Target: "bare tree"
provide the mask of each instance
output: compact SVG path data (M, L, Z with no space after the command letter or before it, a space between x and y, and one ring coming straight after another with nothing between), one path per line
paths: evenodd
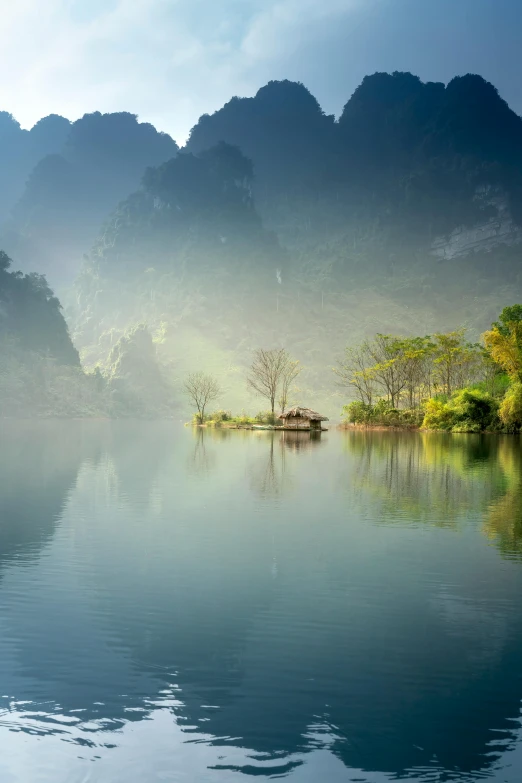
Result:
M291 387L293 383L302 370L299 361L288 359L285 366L282 371L278 401L282 413L284 412L287 406Z
M282 386L286 377L287 383L285 402L288 395L290 384L297 374L295 370L298 364L292 360L286 350L281 348L269 350L259 349L254 352L254 359L247 380L247 385L254 391L269 401L272 415L274 415L275 405L279 390ZM295 374L292 376L292 366Z
M213 376L205 374L201 372L197 372L189 375L184 384L184 392L189 397L196 407L198 412L198 419L200 424L204 423L205 410L207 405L221 396L222 390L218 382Z
M344 359L339 361L338 366L332 369L338 378L337 384L342 387L353 387L359 399L365 404L372 405L375 394L375 381L372 369L368 366L371 362L368 342L366 341L360 346L346 348Z

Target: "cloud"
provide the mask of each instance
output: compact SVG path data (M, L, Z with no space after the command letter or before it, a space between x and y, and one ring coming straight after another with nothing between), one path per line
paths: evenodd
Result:
M252 20L252 24L242 44L242 51L249 56L258 60L288 55L289 51L299 49L306 40L316 35L316 25L326 22L331 23L341 19L345 19L347 15L359 10L363 7L361 0L325 0L321 2L314 0L280 0L271 4Z
M10 110L26 128L43 116L54 111L74 119L89 111L131 110L182 140L201 113L217 109L234 94L252 94L269 78L284 78L279 61L312 37L318 24L340 18L360 6L359 0L172 0L46 0L19 0L4 7L0 34L0 69L6 75L0 93L1 109Z

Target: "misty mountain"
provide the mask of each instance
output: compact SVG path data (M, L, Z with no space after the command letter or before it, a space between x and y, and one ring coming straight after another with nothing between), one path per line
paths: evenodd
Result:
M2 180L0 188L0 222L5 221L9 216L10 210L22 195L24 191L26 180L34 167L45 155L58 153L65 143L70 130L70 124L68 120L56 115L51 115L42 119L29 131L22 129L19 123L8 112L2 111L0 115L0 165L2 172Z
M298 260L299 276L303 265L317 268L317 256L321 257L318 272L345 282L346 276L367 282L368 262L377 276L416 265L421 252L426 261L465 255L471 250L489 250L496 244L516 245L522 238L522 121L500 97L493 86L477 75L458 76L448 84L424 83L410 73L377 73L364 79L346 104L338 121L324 114L317 101L303 85L289 81L269 82L252 98L233 98L213 115L203 115L192 130L185 150L197 155L223 141L240 149L253 165L252 191L261 219ZM177 154L175 141L127 113L101 115L98 111L70 125L65 119L48 117L26 133L10 117L4 114L3 152L9 133L33 138L33 150L46 149L29 174L21 169L10 147L11 167L28 180L23 195L11 201L13 219L3 228L4 246L31 272L32 258L40 258L54 285L72 282L84 253L88 253L105 218L136 189L147 167L156 167ZM517 263L510 258L501 271L518 272ZM10 189L3 186L0 199L10 200ZM482 274L484 259L477 259Z
M151 336L145 325L140 325L118 340L112 349L104 376L98 368L86 373L81 366L78 352L72 343L60 303L41 274L10 271L11 259L0 250L0 418L37 417L148 416L171 415L177 404L159 366Z
M425 83L409 73L377 74L365 78L346 104L339 119L326 115L305 86L287 81L269 83L252 98L234 98L214 114L201 117L181 152L170 138L128 114L87 115L73 125L59 153L47 154L32 170L24 193L14 208L11 232L22 267L32 269L32 259L40 259L41 269L63 285L81 267L72 292L64 297L73 340L87 367L101 366L110 378L115 346L142 323L147 327L167 382L177 382L188 371L205 369L219 375L233 405L256 404L244 397L244 373L254 347L284 345L309 368L301 377L301 396L314 395L333 413L333 383L328 371L346 344L376 331L405 334L466 326L476 338L505 304L522 296L522 122L488 82L473 74L453 79L449 84Z
M211 115L203 115L191 131L186 147L191 152L198 153L222 141L237 146L253 161L255 173L255 191L258 202L273 189L281 188L288 192L321 187L332 176L335 166L338 129L333 116L326 116L317 101L303 85L286 80L279 82L273 81L261 88L253 98L233 98L220 110Z
M197 156L184 152L161 166L147 170L140 190L121 203L108 222L83 267L75 286L75 300L69 309L74 339L87 364L111 362L115 344L135 323L146 323L153 332L156 346L167 367L173 364L175 374L192 350L189 345L191 337L199 341L210 334L224 350L237 350L240 344L251 346L256 329L264 330L272 317L278 278L285 274L287 258L274 235L266 231L252 201L252 166L236 147L221 143ZM220 355L217 346L210 349L206 361L219 361Z
M253 98L234 98L214 115L201 117L179 157L145 174L141 188L120 205L104 228L77 281L76 300L69 312L75 340L87 364L106 361L115 342L139 321L151 326L161 355L175 377L194 369L214 369L235 393L238 406L245 397L239 385L254 346L283 344L308 367L300 394L329 399L335 389L328 372L345 345L375 331L407 333L468 326L475 338L494 318L499 307L522 291L519 214L522 149L522 123L489 83L476 76L458 77L447 85L424 83L410 73L368 76L347 103L339 120L326 116L303 85L272 81Z
M351 238L336 266L352 266L350 246L365 231L373 231L373 245L392 239L401 250L406 242L428 252L436 235L445 236L463 225L470 227L498 217L498 198L519 221L522 207L522 121L500 97L494 87L479 76L469 75L453 79L447 86L439 83L424 83L410 73L378 73L366 77L345 105L338 122L323 114L317 102L304 86L285 81L269 83L252 98L234 98L215 114L203 116L193 128L186 148L196 153L222 140L237 145L254 162L254 194L261 215L288 245L303 248L312 238L333 232L343 238Z
M148 123L139 123L135 115L125 113L103 114L96 112L85 116L68 127L67 135L56 136L54 150L50 146L30 172L23 192L12 206L11 217L3 227L3 242L11 254L17 257L25 270L34 271L33 259L37 258L54 284L72 283L83 255L92 245L105 218L116 208L117 204L137 187L146 168L166 161L177 153L177 144L166 134L160 133ZM40 123L32 129L31 134L39 127Z

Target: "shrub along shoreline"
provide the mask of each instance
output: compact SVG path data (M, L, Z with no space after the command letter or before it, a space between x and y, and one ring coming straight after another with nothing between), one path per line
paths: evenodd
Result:
M244 411L239 415L234 416L230 411L223 410L219 410L212 413L205 414L202 422L200 413L194 414L191 423L194 426L213 428L227 428L231 429L244 428L250 428L253 426L275 426L278 422L277 416L270 411L261 411L253 417L246 414Z
M465 330L420 338L405 338L380 334L356 348L347 348L345 360L334 370L342 382L356 392L358 398L343 408L343 428L354 427L375 429L430 430L460 433L518 433L522 431L522 304L504 308L498 319L483 336L483 344L471 344L465 341Z

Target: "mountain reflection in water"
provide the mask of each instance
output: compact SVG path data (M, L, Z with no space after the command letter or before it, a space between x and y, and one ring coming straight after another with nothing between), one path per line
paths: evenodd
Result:
M46 423L2 426L0 564L0 696L0 780L5 781L150 781L171 780L232 781L239 775L287 776L299 781L518 780L522 778L518 722L522 689L519 672L522 638L519 598L522 586L521 445L519 439L406 433L286 433L188 429L165 423Z

